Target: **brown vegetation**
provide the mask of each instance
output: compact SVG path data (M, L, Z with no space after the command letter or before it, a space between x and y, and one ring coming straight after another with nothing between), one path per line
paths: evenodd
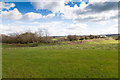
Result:
M24 32L26 33L19 34L13 33L15 34L5 35L1 35L2 39L2 43L6 43L13 44L11 43L22 44L35 43L48 43L52 42L52 38L48 36L47 32L45 35L46 36L40 35L39 36L40 32L39 34L30 32Z

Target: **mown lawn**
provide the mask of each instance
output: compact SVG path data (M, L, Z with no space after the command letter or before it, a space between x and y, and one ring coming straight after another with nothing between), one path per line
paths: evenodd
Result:
M98 41L86 42L82 44L75 44L71 45L67 44L61 45L52 45L46 46L48 45L43 46L33 47L18 47L7 45L3 45L2 53L3 61L3 69L2 67L3 73L3 78L117 78L118 76L118 41L114 40L101 40L103 41Z

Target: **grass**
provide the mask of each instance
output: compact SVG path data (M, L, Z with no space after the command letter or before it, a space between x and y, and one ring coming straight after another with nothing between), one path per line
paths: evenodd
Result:
M3 53L2 55L3 57L3 78L117 78L118 76L118 41L116 40L102 40L100 41L96 41L86 42L83 44L72 44L74 45L69 44L68 45L66 41L66 44L56 45L44 45L36 47L16 47L12 45L8 45L10 46L4 44L2 49Z

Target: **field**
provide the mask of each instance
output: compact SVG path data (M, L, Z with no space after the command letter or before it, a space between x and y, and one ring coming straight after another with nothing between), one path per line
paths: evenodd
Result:
M16 47L15 45L11 45L3 44L2 54L3 62L3 78L118 78L118 40L115 40L112 39L108 40L102 40L86 41L82 43L79 43L79 41L71 42L70 41L66 42L61 42L61 44L51 45L40 45L37 47Z

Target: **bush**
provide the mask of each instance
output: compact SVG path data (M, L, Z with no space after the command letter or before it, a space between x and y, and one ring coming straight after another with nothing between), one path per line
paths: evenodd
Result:
M118 36L120 35L116 36L111 37L116 40L120 40L120 36Z
M20 43L23 43L24 44L37 42L37 38L38 38L36 34L35 33L27 32L25 33L19 35L20 40L19 38Z
M82 37L78 40L84 40L84 38Z
M28 46L31 47L36 47L40 44L38 43L29 43Z
M36 43L40 42L41 43L49 43L53 42L52 39L52 37L47 37L49 36L44 37L38 36L36 33L27 32L20 34L4 35L0 35L2 36L2 41L1 39L2 43L9 43L10 44L15 43L20 44L18 43L23 44Z
M86 39L86 40L90 38L88 36L84 36L86 37L82 38L83 39L81 40Z
M89 39L94 39L94 36L92 35L88 36L91 38Z
M69 41L79 40L77 39L79 38L75 35L68 35L68 37L67 37Z
M40 37L38 41L41 43L52 43L53 41L51 37Z
M69 40L64 38L60 38L56 40L58 42L67 41Z

